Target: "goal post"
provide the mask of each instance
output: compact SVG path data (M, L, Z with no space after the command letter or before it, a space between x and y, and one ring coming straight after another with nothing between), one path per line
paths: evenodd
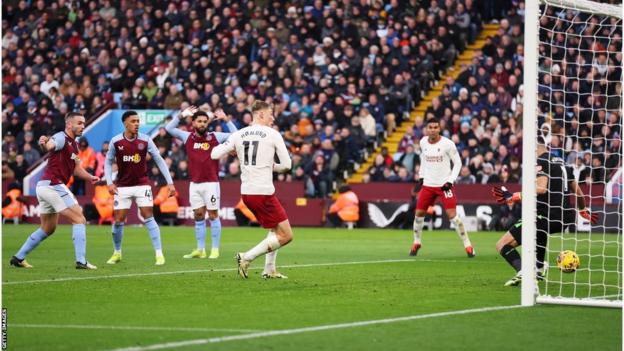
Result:
M524 38L524 89L522 187L522 274L521 305L528 306L540 303L610 307L622 307L622 197L606 196L613 184L622 184L622 160L622 136L624 129L622 122L622 6L583 0L527 0L525 9ZM543 135L552 155L558 157L557 166L570 167L576 181L584 191L586 208L600 217L594 226L579 215L563 232L552 232L549 236L543 263L546 267L543 281L537 281L536 254L538 248L536 240L537 200L536 190L537 134ZM574 250L580 258L580 266L574 273L563 273L556 267L556 256L563 250ZM565 170L562 183L569 184ZM576 206L574 197L570 195L572 209ZM562 219L562 226L571 223Z

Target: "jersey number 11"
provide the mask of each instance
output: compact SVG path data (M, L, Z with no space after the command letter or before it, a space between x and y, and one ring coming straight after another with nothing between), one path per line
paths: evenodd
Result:
M258 151L259 141L245 141L243 142L244 148L244 165L249 165L249 151L250 145L252 146L251 165L256 165L257 151Z

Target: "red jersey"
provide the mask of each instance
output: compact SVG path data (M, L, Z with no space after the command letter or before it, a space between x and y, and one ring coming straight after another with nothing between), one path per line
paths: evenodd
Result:
M192 182L196 183L209 182L219 182L219 160L214 160L210 157L212 149L220 143L214 133L208 133L203 136L199 136L195 133L192 133L186 140L185 145L189 166L189 170Z
M149 185L147 165L147 160L146 158L148 151L161 171L168 184L173 184L168 168L166 164L160 155L158 149L149 136L139 133L135 139L129 141L122 132L111 140L105 166L105 175L108 184L112 184L112 177L111 170L113 161L117 164L118 168L117 177L114 184L120 187L124 187L145 185Z
M75 140L68 136L64 131L54 134L51 138L55 143L56 147L51 153L49 158L41 180L50 180L50 185L67 184L72 176L78 159L78 146Z

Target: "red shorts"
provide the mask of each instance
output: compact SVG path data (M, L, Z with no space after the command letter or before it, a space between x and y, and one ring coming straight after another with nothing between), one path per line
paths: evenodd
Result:
M247 195L243 194L242 199L245 204L255 216L260 224L265 228L269 229L277 227L278 224L288 219L285 210L275 195Z
M457 203L455 194L453 189L447 191L443 191L440 187L436 187L422 186L421 190L417 196L417 204L416 209L426 211L429 207L434 205L437 197L440 196L444 209L455 209Z

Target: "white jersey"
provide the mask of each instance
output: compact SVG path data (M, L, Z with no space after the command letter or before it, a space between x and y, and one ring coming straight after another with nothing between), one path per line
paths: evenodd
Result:
M269 127L255 124L241 129L234 133L223 143L213 148L210 156L214 159L218 159L235 149L240 162L241 172L241 194L250 195L270 195L274 194L275 190L273 183L273 174L274 170L279 172L290 169L292 162L283 139L280 133Z
M454 183L460 172L461 168L461 160L455 144L448 138L441 136L440 140L432 145L426 137L421 138L420 143L421 153L420 178L424 180L423 185L433 187L442 187L446 182ZM453 164L451 169L451 161Z

